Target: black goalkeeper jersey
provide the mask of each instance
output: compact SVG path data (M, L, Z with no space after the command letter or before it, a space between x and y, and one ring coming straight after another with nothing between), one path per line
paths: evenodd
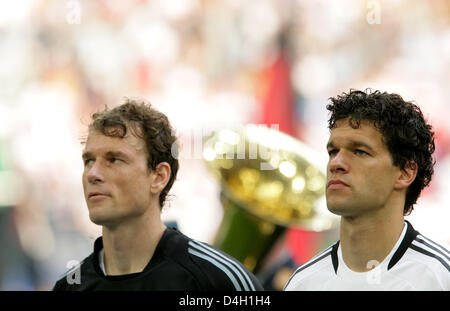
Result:
M94 252L86 258L76 267L67 272L54 286L53 290L57 291L112 290L170 290L193 291L247 291L264 290L255 276L242 265L239 261L227 254L205 243L194 240L186 236L174 228L167 228L157 246L153 256L142 272L123 275L108 276L104 274L99 262L99 253L103 248L102 237L97 238L94 244Z

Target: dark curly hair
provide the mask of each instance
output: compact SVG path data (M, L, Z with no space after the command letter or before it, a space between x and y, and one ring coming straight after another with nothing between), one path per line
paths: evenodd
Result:
M418 165L418 172L414 181L407 189L404 208L404 215L410 214L422 190L430 183L434 170L434 162L432 155L435 149L434 136L431 125L427 124L419 107L411 102L404 101L400 95L366 89L365 91L351 89L349 92L330 98L331 103L326 107L330 112L329 127L331 131L336 125L336 121L342 119L349 118L349 124L354 128L358 128L361 120L372 121L374 126L381 132L384 142L390 152L394 165L403 169L413 161Z
M175 181L179 166L177 157L178 147L178 143L176 138L173 134L173 130L166 115L151 107L151 105L145 101L125 98L125 102L121 105L110 110L107 108L103 111L95 113L91 116L93 121L89 126L89 130L96 130L107 136L124 138L129 128L136 137L142 138L145 143L147 154L147 165L150 170L154 170L159 163L166 162L170 165L171 171L171 175L169 181L160 194L159 200L160 208L162 208L168 193Z

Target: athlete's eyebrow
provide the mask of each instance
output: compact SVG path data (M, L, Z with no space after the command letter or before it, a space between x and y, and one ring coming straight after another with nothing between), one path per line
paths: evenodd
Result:
M354 148L366 148L367 150L371 152L375 152L375 151L371 146L364 142L360 141L353 140L348 143L348 145L349 147ZM330 149L336 148L332 141L329 141L327 144L327 150Z
M128 159L129 157L124 152L118 151L108 151L106 154L107 157L118 157Z
M375 152L375 150L369 145L361 141L352 141L348 144L352 147L355 148L359 148L361 147L366 149L371 152Z
M129 158L129 156L123 152L119 151L109 151L104 155L107 157L121 157L127 159ZM82 153L82 158L85 159L91 158L94 156L92 152L87 151Z
M327 151L329 149L335 148L335 147L332 141L329 141L326 146Z
M90 152L83 152L82 155L82 159L92 158L93 154Z

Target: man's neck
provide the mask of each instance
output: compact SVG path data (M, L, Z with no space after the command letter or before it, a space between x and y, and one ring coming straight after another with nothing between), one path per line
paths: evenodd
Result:
M151 259L160 240L166 228L159 217L152 221L148 221L141 219L135 221L122 224L112 229L104 226L103 231L104 259L105 270L107 275L119 275L142 272Z
M391 251L400 237L404 224L404 219L402 214L401 216L396 215L376 217L369 217L341 217L341 223L340 238L343 258L346 265L352 270L358 272L365 272L373 269L373 263L381 263Z

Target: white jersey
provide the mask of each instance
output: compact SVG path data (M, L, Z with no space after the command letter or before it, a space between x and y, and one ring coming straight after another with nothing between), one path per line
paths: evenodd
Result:
M339 245L339 241L297 269L287 283L284 290L288 291L313 290L328 290L333 291L352 290L356 291L366 290L370 291L383 290L410 290L433 291L439 290L450 291L450 266L449 251L414 230L411 223L407 222L399 239L387 257L380 263L375 261L367 263L374 269L367 272L355 272L348 268L343 260L342 249Z

